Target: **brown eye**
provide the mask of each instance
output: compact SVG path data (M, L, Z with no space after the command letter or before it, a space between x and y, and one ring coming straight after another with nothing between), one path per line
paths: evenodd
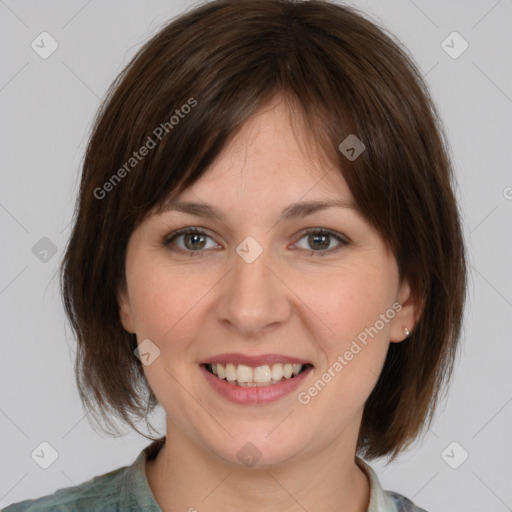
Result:
M164 238L163 245L176 252L181 253L186 253L190 255L200 255L204 250L220 248L219 246L206 232L199 228L185 228L176 231Z
M324 250L328 248L330 244L330 234L309 234L308 237L308 242L309 246L313 249L317 249Z
M340 235L324 229L309 229L300 237L299 241L304 240L307 242L303 243L297 243L296 245L301 249L311 251L317 255L321 256L332 252L350 243Z
M206 238L203 234L194 233L182 235L183 237L185 247L190 250L198 250L203 249L206 242Z

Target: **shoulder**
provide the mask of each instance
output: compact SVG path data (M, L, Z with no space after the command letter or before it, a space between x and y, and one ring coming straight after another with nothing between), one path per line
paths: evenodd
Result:
M121 490L125 480L127 467L122 467L91 479L79 485L58 490L54 494L35 499L15 503L3 509L2 512L75 512L97 510L108 510L114 512L120 511L122 495Z
M427 512L426 510L421 508L417 506L410 500L404 496L400 494L393 492L389 491L385 491L386 496L390 499L395 506L396 512Z

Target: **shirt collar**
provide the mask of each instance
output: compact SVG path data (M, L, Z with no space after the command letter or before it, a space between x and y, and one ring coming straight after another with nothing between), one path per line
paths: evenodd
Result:
M375 472L363 459L356 457L355 460L358 465L366 475L368 479L370 487L370 498L367 512L397 512L395 504L390 498L382 487L380 482Z

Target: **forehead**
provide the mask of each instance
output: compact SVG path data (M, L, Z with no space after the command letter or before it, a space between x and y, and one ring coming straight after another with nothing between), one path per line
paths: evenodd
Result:
M192 199L193 195L211 198L244 198L248 200L262 195L267 198L289 202L299 201L305 194L310 199L342 197L347 200L351 199L350 191L339 168L331 162L315 144L312 135L302 123L298 123L296 116L291 120L289 109L282 101L275 100L246 121L242 127L226 146L215 161L197 182L183 192L180 198Z

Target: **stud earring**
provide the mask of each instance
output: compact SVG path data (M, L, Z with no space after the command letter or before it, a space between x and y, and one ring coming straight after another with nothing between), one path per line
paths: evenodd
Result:
M410 332L406 326L404 329L404 333L407 338L410 334Z

